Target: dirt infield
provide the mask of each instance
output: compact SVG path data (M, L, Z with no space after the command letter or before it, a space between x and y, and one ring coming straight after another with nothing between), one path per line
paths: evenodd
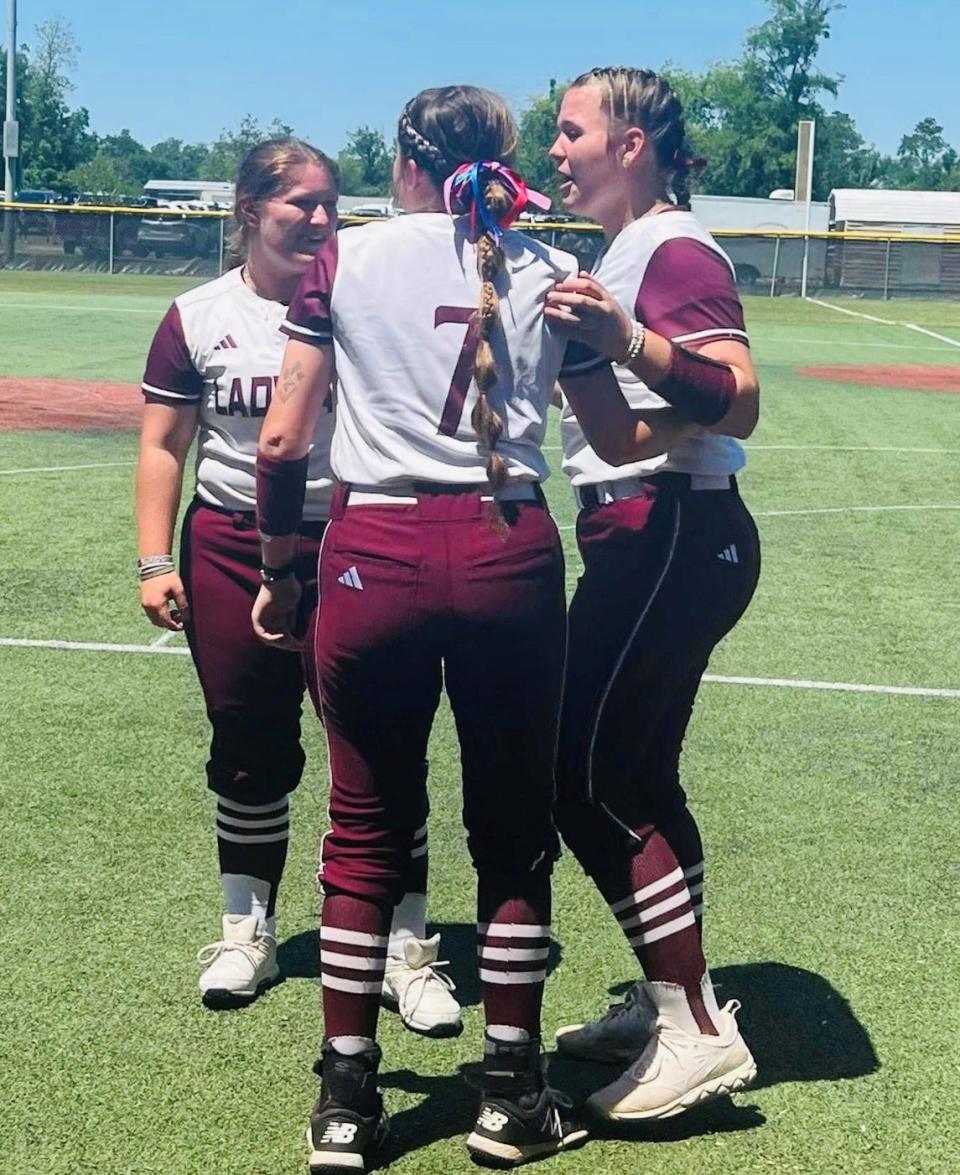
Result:
M143 399L138 386L128 384L0 376L0 430L115 431L131 432L139 430L143 409Z
M823 365L797 368L797 374L824 381L848 383L879 387L887 387L921 391L932 391L960 394L960 366L951 367L924 365Z

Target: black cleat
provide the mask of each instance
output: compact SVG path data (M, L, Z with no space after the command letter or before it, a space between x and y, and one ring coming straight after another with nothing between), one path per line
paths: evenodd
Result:
M366 1169L365 1159L382 1143L388 1131L388 1120L377 1085L377 1069L382 1056L380 1048L374 1045L364 1053L349 1056L337 1053L328 1042L313 1070L322 1078L320 1097L311 1115L306 1138L311 1152L308 1160L310 1175L344 1175L351 1172L363 1175Z
M505 1043L487 1038L481 1084L482 1095L477 1123L465 1143L472 1159L479 1165L502 1168L513 1167L582 1145L588 1137L588 1130L570 1117L571 1100L547 1086L540 1056L540 1040L535 1040L519 1044Z

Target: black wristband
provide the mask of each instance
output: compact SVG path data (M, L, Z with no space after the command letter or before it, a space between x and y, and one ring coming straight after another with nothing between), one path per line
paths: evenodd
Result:
M295 561L290 561L282 566L274 568L261 564L260 573L262 583L266 585L272 584L288 578L294 574L295 570Z

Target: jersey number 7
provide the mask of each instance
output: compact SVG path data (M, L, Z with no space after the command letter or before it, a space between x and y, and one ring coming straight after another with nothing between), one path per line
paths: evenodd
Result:
M474 361L480 338L480 321L477 309L451 306L438 306L435 311L435 329L447 323L465 324L467 328L445 403L438 431L439 435L454 436L458 431L467 394L473 378Z

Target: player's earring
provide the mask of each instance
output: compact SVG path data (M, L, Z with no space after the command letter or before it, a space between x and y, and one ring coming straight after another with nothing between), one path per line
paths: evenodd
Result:
M623 157L621 162L624 169L629 169L629 160L625 157Z

